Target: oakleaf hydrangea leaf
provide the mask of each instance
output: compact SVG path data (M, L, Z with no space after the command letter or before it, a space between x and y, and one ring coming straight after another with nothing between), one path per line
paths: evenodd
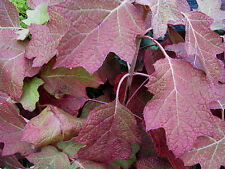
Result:
M26 11L28 18L22 21L23 22L27 25L36 24L44 24L48 22L49 20L48 9L47 11L48 7L47 4L42 4L38 5L34 10L28 10Z
M72 138L71 140L67 141L62 141L57 144L57 147L63 152L68 155L68 156L72 161L72 159L76 159L78 158L77 153L79 149L85 146L85 145L80 144L75 141L76 138Z
M24 109L33 112L36 107L36 103L39 99L39 95L38 90L39 86L41 86L44 82L40 79L36 77L34 78L29 82L25 82L23 88L23 93L20 99L20 103L22 104Z
M34 58L32 67L40 67L44 64L46 63L57 54L57 49L56 49L61 39L65 34L68 30L68 25L64 18L60 15L56 9L51 7L48 7L50 17L50 21L49 24L45 25L38 25L34 24L28 27L32 35L32 39L31 40L26 48L26 56L29 60Z
M18 100L22 94L23 82L24 77L25 73L25 66L27 61L24 57L25 49L26 42L17 41L17 35L11 30L4 30L0 32L0 69L1 67L0 76L0 90L6 93L14 100Z
M86 120L84 119L77 118L71 115L56 107L49 105L37 116L31 119L26 125L23 132L23 136L22 140L27 141L25 142L31 143L36 147L38 147L53 143L55 143L62 140L68 140L77 135L78 135Z
M187 52L189 55L194 54L196 54L200 62L203 69L207 75L208 79L213 83L217 83L219 80L223 81L225 80L221 78L224 76L224 67L222 63L216 58L216 54L223 53L224 51L224 45L220 36L211 30L210 31L210 26L213 22L213 19L199 11L191 11L193 12L186 13L184 14L186 19L186 33L185 44Z
M119 164L117 165L121 166L122 169L129 169L132 165L132 164L136 162L137 158L136 160L136 153L140 150L140 146L137 144L132 144L131 146L132 148L132 152L128 160L124 160L118 159L113 162L114 163Z
M198 6L198 10L206 14L214 19L213 23L210 27L212 30L225 29L225 11L223 11L219 8L221 8L221 0L214 0L216 1L208 0L197 0Z
M186 6L186 8L182 10L186 11L190 10L187 8L189 7L186 1L187 0L178 0L180 1L174 0L136 0L136 2L140 4L149 6L152 12L152 21L151 25L154 31L154 38L159 38L160 36L164 36L167 30L167 25L168 23L173 24L184 24L183 17L180 10L179 11L180 5L181 4L187 4L181 7Z
M155 67L155 71L150 78L149 82L146 86L150 92L154 94L153 99L148 102L144 110L144 117L146 125L146 130L148 131L152 129L163 128L165 129L167 142L169 150L172 150L176 157L178 157L188 150L191 149L198 136L211 136L214 132L214 122L213 117L208 106L209 103L216 99L209 83L206 79L204 72L198 70L185 61L181 60L166 58L168 59L162 59L156 62Z
M0 32L3 29L16 29L20 28L19 14L16 8L12 3L7 0L1 0L0 3Z
M79 168L77 169L115 169L113 168L112 168L108 165L106 164L93 161L80 159L78 159L74 161L72 165L73 169L75 168L75 169Z
M57 5L56 6L64 17L71 23L71 27L67 34L63 38L58 48L59 54L57 57L56 67L61 67L63 66L69 68L80 66L84 67L88 72L93 73L102 65L102 63L109 52L113 52L124 60L131 63L135 50L135 39L136 35L144 33L145 26L141 15L136 7L128 0L121 1L115 0L96 1L88 0L81 1L79 0L65 0L65 1Z
M201 164L201 168L204 169L210 169L215 168L213 169L218 169L222 166L221 165L225 166L225 123L222 119L216 118L216 124L215 134L211 137L198 137L194 145L194 148L184 153L181 157L181 158L187 166L193 165L199 163Z
M172 168L169 163L165 160L161 159L158 157L149 157L147 158L143 158L137 161L136 165L137 169L172 169Z
M25 154L31 151L31 145L25 142L21 141L22 135L23 130L26 124L24 120L19 114L18 109L17 111L16 106L9 102L10 98L4 93L0 92L0 142L3 142L4 144L2 155L11 155L20 152L21 154Z
M125 160L129 159L131 152L131 144L137 144L139 141L139 134L138 132L135 118L129 110L125 107L119 103L116 106L115 101L110 103L102 105L98 107L91 111L88 117L85 125L79 134L76 140L81 144L85 144L87 146L82 148L78 151L78 157L82 159L86 159L91 160L102 162L111 162L116 159L120 159Z
M57 168L62 169L69 169L70 163L68 156L64 153L63 152L59 152L55 147L51 146L46 146L41 149L41 152L37 152L30 155L26 158L31 162L34 163L34 167L40 169L44 169L48 168L57 169Z
M101 82L95 75L90 76L90 75L85 69L81 67L77 67L72 69L62 68L53 69L54 60L53 62L52 60L43 70L41 76L42 78L45 82L45 88L50 94L55 95L56 99L63 95L67 94L71 95L75 97L80 97L84 98L87 97L86 92L86 87L98 87Z
M49 6L55 5L59 3L65 1L63 0L27 0L27 3L30 8L35 9L38 5L43 4L47 4Z

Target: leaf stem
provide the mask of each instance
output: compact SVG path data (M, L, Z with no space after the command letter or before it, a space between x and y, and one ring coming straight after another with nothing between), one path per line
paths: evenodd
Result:
M219 104L221 108L221 117L223 121L224 119L224 108L220 101L218 99L217 101Z
M149 79L147 79L149 78L145 79L143 83L139 86L128 100L126 104L126 108L132 99L140 89Z
M160 49L164 55L169 61L170 59L170 58L168 54L167 54L165 50L160 43L151 37L147 36L140 36L140 38L145 38L150 40L156 44Z
M139 51L141 40L140 36L138 35L136 38L136 48L134 56L132 61L131 66L129 70L129 74L130 74L129 78L128 78L125 90L123 102L123 105L125 105L127 100L128 91L130 88L132 83L133 77L133 75L137 59Z
M90 101L102 104L107 104L109 103L105 102L93 99L87 99L87 101Z

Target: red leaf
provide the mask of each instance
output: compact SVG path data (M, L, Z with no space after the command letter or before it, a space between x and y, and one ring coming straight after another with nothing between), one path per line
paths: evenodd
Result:
M195 67L201 70L202 70L202 69L201 65L197 56L193 54L191 55L188 54L185 48L185 43L179 43L177 44L169 45L164 48L169 51L174 51L176 53L177 57L185 60L189 62Z
M0 3L0 32L2 28L3 29L11 29L13 28L18 29L20 27L19 14L15 6L8 0L1 0Z
M210 26L212 30L214 30L225 29L225 11L223 11L219 8L221 8L221 0L212 1L210 0L197 0L198 6L198 10L204 13L209 16L214 20L212 25Z
M34 144L35 148L57 142L63 140L68 140L75 136L79 133L83 126L86 120L77 118L61 110L56 107L50 105L45 109L37 116L31 119L26 125L23 132L23 136L22 140Z
M9 102L10 98L5 94L1 92L0 93L0 142L4 142L4 148L2 154L3 156L7 155L11 155L20 152L21 154L25 154L31 151L31 145L25 142L21 141L22 135L23 130L26 123L20 115L19 117L19 113L16 108L13 104Z
M53 96L48 93L48 92L43 89L45 88L40 87L39 90L40 96L39 103L42 105L50 104L55 106L74 116L77 116L78 114L79 109L81 108L88 99L86 98L80 98L74 97L70 95L65 95L59 99L57 99Z
M174 169L185 169L184 164L184 163L180 158L176 158L173 153L173 152L169 150L166 142L166 138L164 129L160 128L159 129L151 130L148 133L152 138L154 142L154 144L158 153L161 157L166 157L169 161L171 165L172 165Z
M136 0L136 2L141 4L144 5L148 5L150 8L152 12L152 22L151 26L153 27L154 33L154 38L159 38L160 36L164 36L167 30L167 24L182 24L184 23L182 14L181 13L180 9L182 8L182 11L189 11L189 6L185 0L143 0Z
M165 160L162 159L158 157L148 157L150 158L145 158L141 159L136 162L137 169L172 169L171 165Z
M32 34L32 38L26 48L26 58L31 59L35 58L33 61L33 67L40 67L44 64L46 63L57 54L57 48L61 39L65 35L69 28L68 24L55 8L49 6L48 11L50 16L50 20L49 24L45 25L32 24L32 25L28 27L31 34Z
M63 0L27 0L27 3L30 8L35 9L35 7L41 4L43 4L43 3L48 5L49 6L55 5L60 3L61 2L65 1Z
M86 159L91 160L102 162L111 162L116 159L126 160L130 157L131 151L130 144L135 144L139 142L139 136L137 128L135 119L131 113L127 108L119 103L116 107L115 101L101 106L100 106L91 111L87 119L87 121L81 132L78 134L77 141L81 144L86 144L86 147L80 149L78 153L78 157L82 159Z
M4 30L0 32L0 69L1 67L0 76L0 90L6 93L15 100L19 99L22 93L23 81L25 72L25 68L26 60L24 57L25 49L26 42L17 41L16 38L16 34L11 30Z
M222 81L225 79L222 79L224 75L224 67L221 61L220 61L216 58L216 54L218 54L224 52L224 45L222 42L222 40L219 35L214 32L210 30L210 26L213 22L213 19L202 13L197 11L193 11L185 14L186 20L186 34L185 43L187 52L189 55L194 54L196 54L200 62L203 69L207 75L208 79L213 83L217 83L218 81Z
M205 78L205 73L194 68L188 63L184 61L175 59L167 58L156 62L155 67L155 71L150 78L149 82L147 85L149 91L156 95L148 102L144 110L144 115L146 126L146 130L156 129L161 127L165 129L168 147L172 150L176 157L178 157L191 148L198 136L211 136L214 132L213 116L208 108L208 104L214 100L214 94L211 88L211 86Z
M139 12L139 10L128 1L107 0L103 1L95 1L93 4L91 0L78 1L72 0L67 0L56 6L62 14L72 25L69 31L62 40L58 48L59 52L57 59L56 67L63 66L69 68L80 66L84 67L91 74L97 70L102 64L102 63L109 52L113 52L124 60L131 62L135 52L135 39L136 35L144 33L144 25L142 17Z
M225 166L225 139L225 123L224 121L219 119L220 118L216 118L216 123L215 134L211 137L198 137L194 145L194 148L184 153L181 157L185 164L186 165L188 166L200 163L202 169L219 169L221 165Z

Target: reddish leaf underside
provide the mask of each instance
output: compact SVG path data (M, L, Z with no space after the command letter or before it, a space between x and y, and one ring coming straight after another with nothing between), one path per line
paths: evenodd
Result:
M14 104L9 102L10 98L5 94L1 92L0 93L0 142L3 142L4 144L2 155L11 155L20 152L21 154L25 154L31 151L31 145L25 142L21 141L22 135L23 130L26 123L20 115L19 117L19 113Z
M25 48L26 43L25 42L17 41L16 38L16 34L11 30L4 30L0 32L0 90L8 94L12 99L17 100L19 99L22 93L23 83L24 76L25 72L26 59L24 58Z
M23 136L22 140L33 144L36 148L42 146L57 142L63 140L68 140L75 136L79 133L83 126L86 120L84 119L79 119L71 115L56 107L49 105L39 115L33 118L29 121L25 127L23 132Z
M211 91L211 87L205 77L204 73L196 69L190 64L184 61L175 59L164 59L156 62L155 67L155 71L152 75L147 86L150 92L154 94L153 99L148 102L144 110L144 115L146 126L146 130L156 129L161 127L165 129L168 147L171 149L177 158L187 150L192 148L194 142L198 136L211 136L214 132L213 117L207 105L214 100L213 92Z
M1 0L0 3L0 32L3 29L14 29L12 28L18 29L20 27L19 14L15 6L8 0Z
M224 45L220 36L211 30L210 31L210 26L213 22L213 19L206 15L198 11L191 11L193 12L185 13L186 23L186 34L185 43L186 49L188 54L196 54L198 58L203 69L207 75L208 79L213 83L217 83L220 79L220 81L224 81L224 67L221 61L216 58L216 54L218 54L224 52Z
M86 87L98 87L98 85L102 82L94 75L90 76L90 75L85 69L81 67L77 67L72 69L62 68L53 69L54 60L47 65L43 68L43 70L41 74L42 79L46 82L44 86L45 88L50 94L55 95L56 98L58 98L65 94L68 94L77 97L87 98L86 91Z
M69 28L69 26L66 21L59 13L54 7L48 7L48 11L50 16L50 20L49 24L45 25L32 24L32 25L28 27L31 34L32 34L32 38L26 48L26 54L25 54L28 59L32 59L35 58L33 61L33 67L40 67L44 64L46 63L57 54L57 48L60 41L63 36L65 35Z
M57 7L61 13L71 24L70 30L68 32L62 40L58 48L59 54L57 57L56 67L63 66L69 68L80 66L83 66L86 70L92 74L94 72L102 65L102 63L109 52L113 52L124 60L125 60L131 63L135 50L135 39L136 35L144 33L144 25L142 17L136 7L130 3L130 1L105 0L95 1L93 4L91 0L77 1L79 0L66 0L57 6Z
M219 169L221 165L225 166L225 123L222 119L216 118L215 134L211 137L198 137L194 145L194 148L184 153L181 157L185 164L185 165L190 166L195 164L200 163L202 169L210 169L214 168L215 169Z
M116 108L115 101L110 103L100 106L91 111L87 119L87 121L81 132L79 134L76 140L82 144L86 144L86 147L80 149L78 153L78 157L82 159L94 160L101 162L111 162L116 159L126 160L130 157L131 151L130 144L135 144L139 142L139 136L137 128L135 119L129 110L125 107L118 103Z

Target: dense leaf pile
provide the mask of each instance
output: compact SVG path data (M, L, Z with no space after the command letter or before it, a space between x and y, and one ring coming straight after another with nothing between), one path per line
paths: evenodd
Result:
M225 16L224 1L218 0L197 0L198 8L192 10L186 0L35 0L20 1L11 0L0 0L0 7L0 143L0 167L19 168L28 168L32 166L39 168L71 169L75 168L124 169L135 168L142 169L147 168L162 169L168 168L181 169L188 168L199 163L203 169L218 169L225 165L225 124L224 120L225 96L225 65L224 54Z

